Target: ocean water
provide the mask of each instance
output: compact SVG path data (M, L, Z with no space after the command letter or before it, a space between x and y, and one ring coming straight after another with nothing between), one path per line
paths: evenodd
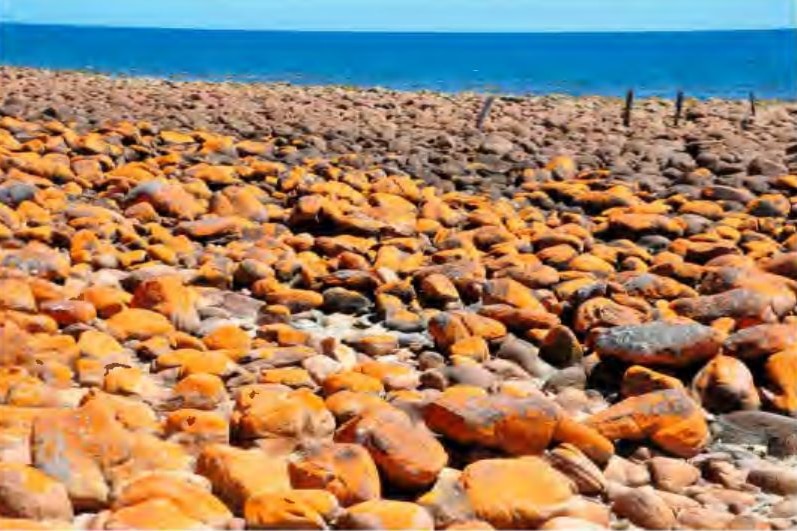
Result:
M693 97L746 97L751 90L760 98L797 99L797 30L655 33L589 33L535 34L225 31L109 28L5 24L0 27L0 64L65 69L87 69L115 75L138 75L191 79L288 82L298 84L341 84L367 87L378 86L407 90L426 89L454 92L470 90L516 94L564 93L574 95L622 95L631 87L641 96L673 97L678 89Z

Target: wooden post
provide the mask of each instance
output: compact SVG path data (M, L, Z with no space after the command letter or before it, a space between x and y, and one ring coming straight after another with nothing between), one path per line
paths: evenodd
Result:
M495 100L495 96L490 96L486 99L478 116L476 125L478 130L482 130L485 121L488 116L492 106Z
M634 101L634 93L633 89L629 89L626 95L625 106L623 116L623 123L625 127L629 127L631 120L631 113Z
M754 92L750 91L752 92L749 92L749 96L750 110L751 118L755 118L757 110L756 109L756 100Z
M674 121L674 125L677 127L679 124L682 115L684 99L684 92L679 90L677 94L676 101L676 105Z

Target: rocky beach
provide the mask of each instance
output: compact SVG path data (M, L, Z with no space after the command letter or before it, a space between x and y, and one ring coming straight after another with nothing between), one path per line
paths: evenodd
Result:
M621 98L542 96L496 98L481 128L476 125L485 95L107 77L0 66L0 529L791 529L797 524L797 103L718 100L687 100L677 125L672 100L638 99L626 127Z

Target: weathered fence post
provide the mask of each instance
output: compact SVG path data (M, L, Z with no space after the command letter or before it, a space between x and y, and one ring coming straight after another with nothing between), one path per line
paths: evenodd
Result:
M676 104L674 120L674 125L677 127L679 124L682 115L684 99L684 91L678 91L676 99Z
M478 130L482 130L485 121L488 116L492 106L496 98L491 95L486 99L478 116L476 125Z
M625 127L629 127L631 120L631 113L634 101L634 93L633 89L629 89L626 95L625 106L623 116L623 123Z

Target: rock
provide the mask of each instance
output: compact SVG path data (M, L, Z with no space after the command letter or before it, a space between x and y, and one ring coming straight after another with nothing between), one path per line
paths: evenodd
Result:
M762 390L763 397L778 411L792 416L797 414L797 372L797 351L791 350L786 350L770 356L766 362L765 369L767 384Z
M491 134L485 138L481 145L482 152L503 156L514 149L513 143L509 140L497 134Z
M612 503L612 511L621 517L629 520L635 525L647 529L669 529L674 527L676 523L676 517L663 499L657 495L655 490L650 487L639 487L641 488L626 489L620 495L616 496Z
M663 457L654 457L648 463L649 470L655 487L662 490L677 493L681 492L687 487L697 482L700 478L701 474L699 469L679 459Z
M600 469L579 450L575 446L568 444L563 444L552 450L548 455L548 459L552 466L568 477L573 483L577 492L586 495L594 495L603 493L606 489L606 479Z
M750 175L780 176L788 173L788 169L784 166L776 161L774 161L760 156L754 158L749 162L747 170Z
M7 463L0 463L0 512L5 517L38 520L55 520L70 521L73 517L73 508L64 485L36 469L23 464Z
M487 459L475 462L465 468L460 479L461 484L477 518L486 521L496 528L515 529L537 527L552 517L561 506L570 500L573 493L568 479L538 457L526 457L515 459ZM502 485L502 489L496 489L494 485ZM534 477L534 482L527 480Z
M797 327L790 324L763 324L742 329L729 336L723 343L723 349L724 353L746 360L761 359L786 349L797 341Z
M290 392L270 392L256 393L254 399L248 404L242 407L237 424L239 436L245 438L263 438L278 437L303 438L322 438L330 436L336 427L333 416L326 408L323 400L308 389L298 389Z
M324 310L331 312L337 312L349 314L359 314L367 312L371 306L371 301L366 297L360 293L342 288L335 287L324 291L323 295L324 299L323 306Z
M294 490L271 492L266 492L254 495L247 500L244 509L244 515L247 527L251 529L327 529L325 520L334 518L338 510L337 501L333 495L325 491L308 489L309 490Z
M684 510L678 514L678 523L686 528L695 529L715 529L719 530L726 529L734 518L734 514L705 508L694 508Z
M637 440L649 439L667 451L681 457L692 457L705 447L710 438L708 426L700 408L682 390L666 390L653 392L638 396L628 398L588 418L587 425L595 429L610 440L624 439Z
M157 313L143 309L127 309L116 314L110 319L106 321L110 334L119 341L126 341L132 339L146 340L155 336L167 334L173 330L173 327L167 318Z
M190 482L171 475L156 472L136 479L126 485L114 502L113 506L114 510L134 506L152 499L164 499L170 501L181 512L188 517L214 527L224 526L232 519L233 515L222 502L206 490Z
M712 328L696 324L681 324L662 322L654 322L639 325L621 326L609 329L599 335L596 341L596 350L600 356L617 359L629 363L644 365L656 365L670 367L682 367L698 363L712 357L719 351L721 344L721 336Z
M383 408L368 412L351 420L339 429L335 437L336 442L363 444L384 476L391 484L408 489L418 489L431 485L448 461L448 456L444 448L424 426L416 424L402 411L391 408Z
M771 510L771 516L778 518L793 518L797 517L797 497L787 497L773 506Z
M797 494L797 471L773 466L762 466L750 470L747 476L748 482L759 487L764 491L785 496Z
M445 467L440 473L435 484L431 490L418 498L417 503L422 506L432 515L436 528L451 528L451 526L474 520L474 514L460 481L461 477L461 471ZM483 525L490 525L485 522Z
M350 507L342 516L339 525L346 529L371 529L400 530L407 529L430 530L435 528L431 517L427 511L420 506L409 502L386 500L371 500Z
M540 357L545 361L558 368L564 368L579 363L583 355L583 350L578 340L569 328L562 326L557 326L550 330L546 336L540 349Z
M635 365L628 368L624 374L621 386L621 395L624 397L643 395L650 392L672 389L684 389L683 385L679 379L647 368L639 365Z
M255 449L245 450L222 444L204 446L197 460L196 471L210 480L214 492L230 507L236 512L242 510L246 500L257 493L280 491L290 489L291 483L288 473L287 460L279 456L271 456L260 450Z
M290 460L288 468L292 484L295 488L306 489L324 489L335 495L342 507L381 498L381 486L377 468L368 451L359 445L340 443L328 444L312 445Z
M424 418L429 428L461 444L477 444L494 448L499 448L512 455L529 455L540 454L554 441L570 443L598 462L604 462L614 453L613 445L596 432L577 423L560 412L554 403L542 397L534 396L518 398L501 395L486 395L479 393L451 392L428 404L424 410Z
M695 394L703 407L714 413L724 413L739 410L758 409L760 405L760 400L752 374L744 362L729 356L720 355L715 357L695 375L692 385Z

